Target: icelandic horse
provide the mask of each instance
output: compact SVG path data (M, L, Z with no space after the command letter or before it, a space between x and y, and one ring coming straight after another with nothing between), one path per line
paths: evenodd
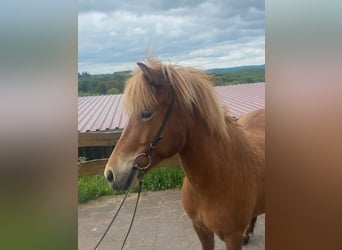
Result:
M113 189L126 190L135 185L143 176L141 169L147 172L162 160L177 154L181 163L185 176L182 188L182 203L187 215L191 218L193 225L202 245L202 250L214 250L214 233L225 242L227 250L237 250L242 249L242 245L248 242L249 234L253 232L255 222L258 215L264 213L265 205L264 185L265 145L265 113L263 109L251 112L237 120L230 117L222 106L216 92L207 76L204 72L188 67L170 64L162 64L156 57L147 57L146 64L138 63L138 68L126 83L124 95L124 108L128 115L128 122L107 163L104 174ZM157 130L159 134L156 139Z

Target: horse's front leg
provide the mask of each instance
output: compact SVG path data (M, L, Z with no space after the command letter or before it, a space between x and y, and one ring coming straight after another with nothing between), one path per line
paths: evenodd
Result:
M226 249L229 250L242 250L243 240L243 232L237 232L229 236L227 240L225 240L226 245Z
M202 250L214 250L214 233L208 229L203 225L200 225L193 222L193 226L199 238L202 245Z

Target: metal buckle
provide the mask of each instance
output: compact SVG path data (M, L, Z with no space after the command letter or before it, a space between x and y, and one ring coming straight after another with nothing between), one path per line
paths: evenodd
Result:
M135 162L134 167L135 167L140 170L146 170L149 166L150 168L151 162L151 156L146 154L147 153L139 153L141 154L137 154L135 158ZM142 157L145 157L143 158L147 159L148 164L147 162L146 166L143 167L139 166L139 164L137 162L138 159Z

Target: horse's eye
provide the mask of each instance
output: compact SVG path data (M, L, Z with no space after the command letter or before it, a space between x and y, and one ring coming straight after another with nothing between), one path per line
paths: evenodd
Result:
M153 114L153 112L149 111L143 111L142 113L141 111L141 116L142 120L146 121L147 120L151 119Z

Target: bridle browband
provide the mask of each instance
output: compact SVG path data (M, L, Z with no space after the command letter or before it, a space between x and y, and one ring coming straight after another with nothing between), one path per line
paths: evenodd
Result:
M128 230L122 245L121 249L123 249L127 239L132 227L134 221L140 195L142 187L142 182L145 171L147 169L150 167L152 160L151 156L152 152L162 138L161 135L169 118L174 105L175 97L173 91L171 90L172 99L170 105L169 105L165 115L163 121L151 143L148 146L145 152L137 154L135 158L134 163L133 169L137 169L141 174L141 178L139 182L138 194L136 202L133 213L131 222ZM128 195L128 187L125 193L125 195L106 230L98 242L94 249L96 250L106 235L117 216ZM140 166L137 162L137 160L142 157L147 159L147 164L144 166ZM133 170L129 178L129 179L133 178Z

